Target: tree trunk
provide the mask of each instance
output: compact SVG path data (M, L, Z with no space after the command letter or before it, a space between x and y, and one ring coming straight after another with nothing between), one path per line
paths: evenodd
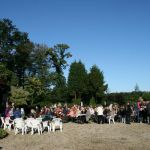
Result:
M76 100L77 99L77 95L75 91L75 93L74 97L75 95L74 99Z

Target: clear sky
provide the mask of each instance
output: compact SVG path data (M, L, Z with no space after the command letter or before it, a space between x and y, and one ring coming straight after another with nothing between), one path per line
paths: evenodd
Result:
M70 46L70 50L73 56L69 61L69 64L75 60L82 60L88 71L91 66L95 64L103 71L106 83L108 83L110 92L128 92L133 91L137 83L141 91L150 91L150 0L0 0L0 18L10 18L16 26L22 31L28 32L30 39L34 42L46 44L51 47L55 44L61 43L65 43ZM69 70L65 70L65 75L67 76Z

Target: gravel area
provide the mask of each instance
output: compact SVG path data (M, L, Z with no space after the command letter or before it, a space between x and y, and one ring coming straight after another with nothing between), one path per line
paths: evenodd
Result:
M139 123L141 124L133 123L130 125L119 123L108 125L110 124L100 124L100 125L95 123L83 124L70 123L66 123L64 124L63 125L63 132L60 132L58 129L55 133L51 132L49 133L45 132L41 135L36 134L32 135L30 133L26 135L22 135L20 134L16 135L15 136L13 131L9 132L9 136L1 140L0 141L0 149L5 150L102 150L150 150L150 125Z

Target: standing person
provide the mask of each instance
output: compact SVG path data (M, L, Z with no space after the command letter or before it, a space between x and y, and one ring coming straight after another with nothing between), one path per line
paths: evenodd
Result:
M142 122L141 121L141 117L140 115L141 109L141 100L140 102L141 98L139 98L136 105L135 106L136 115L137 119L136 117L138 123Z
M11 121L12 120L14 119L14 108L12 107L10 107L9 113Z
M19 118L21 118L21 110L19 108L15 108L17 109L14 111L14 119Z
M120 109L121 122L124 123L125 123L126 113L124 104Z
M103 123L104 123L103 118L103 106L101 105L99 105L96 109L98 121L98 124Z
M25 113L24 108L22 108L20 109L21 113L21 117L24 118L25 117Z
M126 115L126 124L130 124L132 111L129 101L126 106L126 111L125 109Z
M5 117L10 117L10 113L9 113L11 109L9 105L6 105L5 113Z
M147 108L146 106L147 111L148 123L149 125L150 123L150 100L147 104Z

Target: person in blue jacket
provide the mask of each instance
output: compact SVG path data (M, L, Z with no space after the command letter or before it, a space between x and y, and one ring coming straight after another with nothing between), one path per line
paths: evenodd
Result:
M15 112L14 110L14 118L16 119L17 118L21 118L21 110L19 108L16 108Z

